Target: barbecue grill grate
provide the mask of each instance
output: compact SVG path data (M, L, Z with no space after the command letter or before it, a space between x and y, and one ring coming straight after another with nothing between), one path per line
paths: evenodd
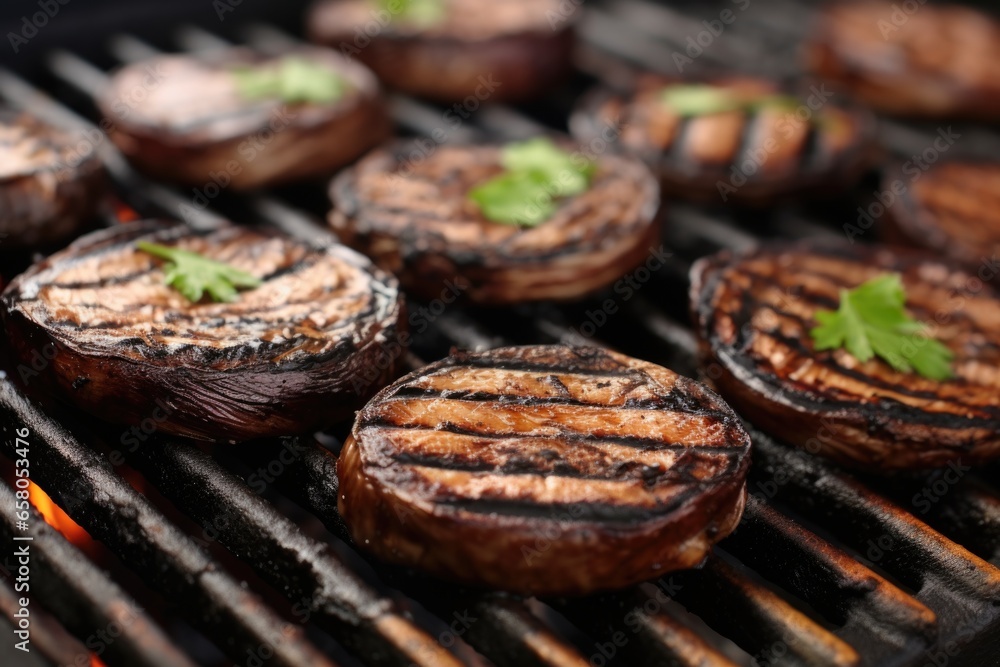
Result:
M84 426L63 408L30 404L8 379L0 379L0 409L5 455L14 458L13 427L26 425L31 431L32 477L71 517L170 602L175 610L238 664L322 665L355 664L435 666L478 662L480 654L498 665L747 665L920 665L946 658L950 664L995 664L1000 638L1000 496L982 476L968 475L919 518L908 499L933 477L890 483L857 478L754 432L755 459L747 514L738 531L720 545L703 569L669 576L634 590L577 600L529 600L447 586L397 568L365 563L348 545L337 515L333 436L286 440L277 445L206 451L181 443L143 447L132 453L115 450L115 434ZM752 216L669 204L663 242L673 254L664 268L589 340L695 375L695 343L686 322L687 270L694 258L722 248L741 249L764 237L834 237L851 207L787 208ZM617 0L587 7L581 27L580 80L622 80L636 65L675 73L673 57L724 5L671 9L643 0ZM300 236L324 235L325 196L317 187L304 187L253 197L220 196L211 210L195 211L185 194L142 180L104 141L103 150L126 204L147 215L185 216L195 226L216 226L224 219L258 219ZM445 310L405 356L413 368L455 346L480 349L506 343L578 341L595 303L568 306L532 305L505 311ZM34 518L38 576L54 583L36 592L40 601L64 627L82 638L120 618L130 596L38 517ZM783 78L798 74L794 50L809 9L794 0L761 0L697 58L697 68L730 67ZM85 99L106 85L106 71L72 52L60 51L48 59L49 73L31 82L0 70L0 96L62 124L91 130ZM187 665L191 662L150 617L140 613L100 655L108 665ZM487 107L450 135L452 141L528 136L565 116L573 99L556 94L545 111L531 117L506 107ZM442 124L441 110L397 95L391 99L394 120L405 131L427 135ZM929 145L936 129L886 121L881 135L893 154L908 155ZM108 50L120 61L134 61L159 52L131 35L111 39ZM263 24L244 29L245 41L263 49L280 49L296 39ZM229 44L198 27L180 30L175 46L193 52ZM962 133L971 152L1000 149L1000 135L971 127ZM0 483L0 535L14 535L12 489ZM147 499L121 475L133 467L156 489ZM292 453L265 485L258 474L274 462L278 446ZM187 534L194 525L214 527L208 545ZM318 519L330 533L307 526ZM942 652L960 644L958 657Z

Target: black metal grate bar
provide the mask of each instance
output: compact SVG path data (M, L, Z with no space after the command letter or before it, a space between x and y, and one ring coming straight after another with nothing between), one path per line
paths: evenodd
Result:
M220 647L240 662L250 653L255 656L263 648L273 653L274 664L296 667L306 664L322 667L333 667L333 663L311 646L298 628L284 621L218 566L192 539L170 523L149 501L112 470L111 465L20 393L8 378L0 378L0 423L25 427L31 431L31 466L33 479L77 523L111 549L129 567L139 574L149 585L170 599L180 601L179 609L192 623L220 640ZM15 439L3 439L3 453L15 459Z
M128 460L174 504L200 524L215 527L216 539L239 558L253 567L258 574L292 601L304 605L310 617L356 654L375 664L412 664L434 667L458 666L462 663L405 617L391 600L379 596L327 546L305 535L295 524L258 496L241 480L228 472L201 450L178 442L152 442L127 455ZM270 459L287 452L292 459L301 453L293 449L274 449Z
M407 594L418 600L441 618L461 620L470 614L478 620L460 625L463 639L499 665L510 667L526 666L551 667L585 667L586 663L577 651L558 638L531 613L521 599L495 594L471 592L451 585L444 587L435 583L428 583L390 568L379 568L379 574L388 584L399 587ZM337 479L335 471L336 460L331 453L309 438L285 438L279 446L296 454L284 465L282 474L271 479L274 487L321 520L330 531L349 544L352 540L337 511ZM266 469L278 447L261 445L249 447L240 460L254 469Z
M627 664L671 665L707 667L735 667L742 663L713 645L713 641L700 635L671 612L670 605L679 584L670 574L656 582L644 584L632 590L620 593L595 596L582 600L552 600L553 606L568 619L595 639L591 664L599 663L603 659L619 657Z
M719 632L735 641L752 655L766 657L777 646L783 646L782 664L850 666L860 664L861 657L855 649L773 591L757 582L714 553L701 571L681 573L676 576L682 583L677 595L678 600Z
M874 663L925 646L933 640L938 630L936 615L928 608L888 581L858 563L845 552L831 545L767 505L755 496L751 496L740 529L724 543L727 550L768 579L796 593L839 627L838 634L854 645L866 647L866 653Z
M0 96L12 107L28 110L53 123L73 130L84 131L90 136L103 136L96 126L27 83L8 70L0 67ZM58 52L52 55L52 66L59 74L83 87L92 85L95 73L101 74L99 70L72 54L65 52ZM142 191L144 200L136 203L147 208L152 207L169 211L180 219L185 206L190 209L187 200L165 187L145 182ZM125 190L137 182L138 176L125 162L123 156L112 147L109 141L102 139L97 147L110 172ZM189 224L197 228L214 228L226 222L224 218L205 211L193 211L186 218Z
M31 651L19 656L25 667L49 667L53 665L72 665L80 655L89 660L89 650L52 615L45 610L36 605L31 612ZM0 621L0 625L6 635L12 637L14 644L21 639L12 633L18 628L19 618L15 615L20 612L21 594L13 589L13 582L0 580L0 614L6 622ZM4 650L10 652L20 650L9 645Z
M754 432L756 477L764 482L767 493L831 531L856 552L863 565L885 570L915 592L915 598L936 613L938 624L937 644L953 642L962 645L1000 631L1000 570L942 535L912 515L833 466L803 452L779 445L762 433ZM904 608L896 604L896 614Z
M46 607L55 611L61 624L81 636L91 638L89 644L107 658L139 667L193 667L193 663L173 645L160 628L151 621L135 600L129 597L82 553L47 523L34 508L29 509L28 530L18 529L17 502L14 489L0 481L0 535L13 551L4 558L12 569L11 577L16 576L22 550L27 552L25 559L31 565L30 594ZM90 650L82 644L69 644L67 653L59 656L60 664L77 664L82 654L89 662ZM15 439L12 426L0 427L4 439ZM37 614L31 608L31 618L34 626ZM103 629L102 634L95 633L95 629Z

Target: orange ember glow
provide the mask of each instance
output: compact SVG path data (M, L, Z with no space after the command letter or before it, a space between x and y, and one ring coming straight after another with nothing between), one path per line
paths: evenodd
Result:
M47 523L58 531L69 541L86 552L94 543L89 534L75 522L38 486L33 483L29 483L29 499ZM90 658L90 667L108 667L105 663L96 656L91 653Z
M62 509L58 507L42 489L32 482L29 486L29 497L32 504L36 507L47 523L53 527L76 546L86 548L92 543L92 539L86 531L72 520Z
M114 209L117 220L122 223L126 223L135 221L141 218L138 212L133 209L122 202L116 200L114 203Z

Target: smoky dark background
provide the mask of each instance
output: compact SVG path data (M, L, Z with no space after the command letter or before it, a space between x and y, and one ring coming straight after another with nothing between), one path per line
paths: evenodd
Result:
M47 50L65 48L100 61L103 56L104 38L125 31L157 44L165 42L173 29L185 23L194 23L226 36L233 36L239 25L251 21L264 21L296 33L301 32L304 13L312 0L4 0L0 5L0 62L29 75L44 65ZM48 22L14 52L17 41L11 34L26 37L24 30L30 31L24 21L37 27L33 19L38 12L46 13Z
M195 23L225 37L235 37L239 26L252 21L267 22L296 34L301 34L304 13L314 0L3 0L0 4L0 63L28 75L35 74L44 64L46 52L54 48L66 48L99 62L106 57L101 38L125 31L155 44L166 44L173 29L179 25ZM699 16L709 20L717 17L722 10L745 4L748 0L652 0L657 4L671 8L688 17ZM749 0L761 23L787 21L787 0ZM994 0L965 0L960 3L1000 15L1000 4ZM565 0L577 4L600 7L611 3L604 0ZM824 4L824 0L797 0L794 4L817 6ZM45 15L44 25L32 19L40 12ZM906 2L924 4L931 0L900 0L900 6ZM774 46L783 53L790 46L785 42ZM747 62L747 69L753 69L753 63ZM804 35L809 25L802 25ZM28 38L34 27L36 34Z

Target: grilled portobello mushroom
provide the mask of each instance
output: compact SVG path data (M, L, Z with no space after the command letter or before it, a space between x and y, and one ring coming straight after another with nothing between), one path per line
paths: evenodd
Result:
M599 349L558 346L509 347L475 354L458 353L406 376L382 391L360 412L338 461L339 510L357 544L383 560L418 568L450 580L530 594L571 595L621 588L702 562L713 544L733 531L743 512L750 441L738 418L721 399L700 384L656 365Z
M1000 457L1000 300L994 286L930 254L885 247L813 244L769 244L739 256L727 252L699 261L692 270L691 301L706 374L729 403L758 427L786 441L850 466L879 472L936 467L959 461L966 466ZM818 310L837 310L841 290L850 289L887 272L899 273L907 296L906 308L915 319L933 327L934 337L952 351L954 379L941 381L897 371L878 357L863 363L844 350L817 351L810 334Z
M875 160L874 118L858 108L839 104L831 90L815 85L799 98L767 80L743 77L694 83L653 75L641 75L627 93L602 88L586 96L570 120L571 133L581 142L613 141L623 150L640 157L658 173L664 192L679 199L750 206L764 206L786 197L817 197L833 195L851 186ZM667 91L684 94L683 106L666 102Z
M370 0L325 0L313 6L306 25L311 40L356 58L370 67L387 86L421 97L447 103L462 103L447 113L445 118L459 122L484 102L521 101L539 96L570 74L577 6L558 0L440 0L437 16L414 17L386 8L376 8Z
M98 102L103 114L113 121L112 140L138 169L157 178L197 187L196 196L212 199L223 188L245 190L329 175L384 140L390 128L376 78L366 67L323 49L308 48L294 50L280 56L267 56L244 49L223 50L204 55L169 55L126 66L113 77L113 81ZM317 73L335 76L341 82L339 98L321 101L301 96L313 92ZM248 79L247 72L272 73L281 91L271 95L259 80Z
M572 300L592 293L611 283L644 260L652 247L658 246L660 233L657 217L659 195L655 178L639 160L606 154L595 161L596 171L586 192L563 199L552 217L533 228L489 221L467 196L471 189L502 173L500 145L443 146L419 161L412 160L408 145L400 142L371 153L332 181L330 194L334 207L328 220L342 241L368 255L381 267L398 275L407 292L433 300L451 285L460 285L464 299L483 304L506 304L543 300Z
M95 215L106 190L106 176L94 144L48 124L27 113L0 109L0 248L21 248L59 244L80 233Z
M1000 211L997 207L996 193L1000 191L1000 164L986 161L954 161L936 163L901 193L895 206L886 207L888 220L887 235L890 240L933 250L961 263L972 271L978 271L984 263L995 262L1000 250ZM883 181L883 191L893 192L893 185L897 181L890 172Z
M866 1L832 3L820 12L807 45L807 65L816 75L835 83L872 107L891 114L930 118L962 118L992 121L1000 119L1000 22L985 13L958 5L921 4L914 9L905 3L875 2Z
M385 346L399 334L402 304L395 280L374 268L367 259L337 244L308 243L274 232L257 231L234 226L211 232L196 232L181 224L145 221L91 233L14 279L0 298L0 311L23 382L110 422L139 426L154 417L158 431L202 440L237 441L311 430L348 417L394 374ZM260 287L240 293L234 302L193 302L164 282L164 261L136 248L140 240L188 250L253 274L262 281ZM43 349L49 361L41 370L32 365L32 359Z

